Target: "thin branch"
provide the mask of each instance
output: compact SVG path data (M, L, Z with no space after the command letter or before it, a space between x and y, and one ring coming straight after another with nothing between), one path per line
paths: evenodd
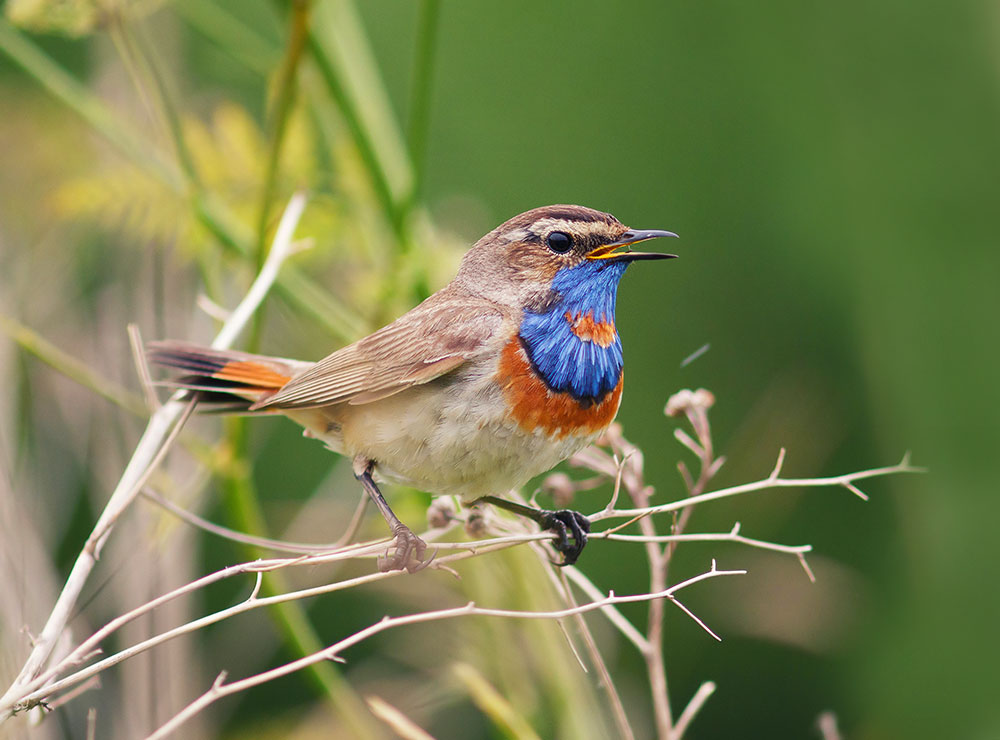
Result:
M336 548L336 545L321 545L286 541L246 534L214 523L184 509L147 486L142 489L142 495L188 524L216 536L238 543L255 547L264 548L278 552L305 554L312 554Z
M97 711L96 707L91 707L87 713L87 717L86 740L95 740L96 736L96 729Z
M313 548L307 557L261 560L234 566L198 579L135 609L113 620L85 641L57 665L25 689L31 692L24 700L37 700L172 638L260 606L330 593L398 574L394 572L360 577L352 580L260 599L254 595L239 604L136 645L55 683L45 685L67 669L86 661L107 637L128 622L180 596L208 586L220 580L246 573L262 573L292 566L312 566L349 559L377 557L385 547L386 540L378 540L324 551L321 546L303 545L298 547ZM811 545L788 546L740 536L738 522L730 532L680 535L641 536L611 535L609 539L638 542L650 540L658 542L703 541L730 541L763 549L792 554L804 560L804 553L811 551ZM454 555L443 557L436 564L445 565L450 562L525 543L550 540L554 535L547 533L525 533L468 542L438 542L437 549L457 551ZM614 606L605 606L601 609L614 626L644 654L650 652L651 645ZM595 585L576 567L568 567L561 571L592 599L600 599L602 595ZM592 538L601 539L605 532L592 533ZM434 538L425 532L424 538Z
M782 469L786 454L786 447L781 447L777 458L775 466L768 478L773 480L778 478Z
M609 605L601 608L602 612L608 619L641 653L648 650L648 641L628 619L617 609ZM562 569L562 572L590 598L594 600L602 598L602 593L584 573L574 566L569 566Z
M100 550L121 514L132 503L155 464L162 456L192 405L182 400L184 393L178 393L154 412L123 474L77 559L57 600L22 669L13 683L0 700L0 721L6 718L22 699L24 686L32 681L49 659L74 610L80 594L100 555ZM267 260L248 292L211 345L218 350L231 345L273 285L282 264L290 253L291 239L305 203L304 195L296 194L289 203Z
M707 624L682 603L671 596L670 601L678 607L694 621L707 633L718 642L722 641L721 637L707 626ZM747 571L740 571L745 574ZM713 562L713 569L714 567L714 560Z
M48 710L54 710L68 703L87 691L101 687L101 681L99 676L93 676L91 679L80 684L70 691L67 692L54 701L50 702L46 705Z
M336 546L344 546L349 544L357 534L361 527L370 497L363 493L359 498L359 502L344 533L336 542Z
M619 509L609 512L605 510L597 512L589 517L592 521L613 518L646 516L675 511L686 507L733 496L776 488L797 487L845 487L855 481L901 473L923 473L925 469L913 466L909 462L909 457L905 456L899 464L836 476L806 479L789 479L768 477L758 481L717 490L662 505L631 509Z
M374 695L364 697L369 708L376 717L387 725L404 740L435 740L432 736L417 725L398 709L381 698Z
M133 323L129 323L127 329L134 365L142 387L147 407L150 413L155 412L161 405L157 396L143 349L144 346L138 326Z
M14 706L19 709L41 700L124 660L177 637L253 609L330 593L384 579L401 576L402 571L379 572L325 585L262 598L254 597L145 640L56 681L55 677L84 662L96 653L101 642L124 625L168 602L222 580L247 573L257 574L297 566L313 566L358 557L376 558L384 553L387 540L344 547L335 552L303 557L261 560L235 565L205 576L175 589L114 619L92 635L57 664L25 686L22 699ZM489 547L475 542L479 547L436 559L432 567L443 566L451 562L514 546L523 540L499 537Z
M799 562L806 574L810 581L814 583L816 582L816 578L803 553L798 553L797 555Z
M606 664L597 646L596 642L590 629L582 615L575 615L574 619L581 634L589 656L597 672L600 683L607 695L618 732L618 736L623 740L634 740L634 734L628 720L623 703ZM565 569L560 569L559 574L563 594L571 607L577 607L578 603L574 598L567 574Z
M55 682L55 677L90 659L105 638L124 624L168 601L222 579L247 572L258 573L291 566L316 564L354 558L374 558L384 549L386 541L380 540L342 547L299 558L274 559L236 566L205 577L152 601L113 621L93 635L57 665L24 687L17 708L22 708L68 688L131 656L172 638L253 608L333 592L399 574L395 573L379 573L342 582L261 599L257 597L257 590L244 602L147 640ZM613 530L592 533L591 537L643 542L648 544L687 541L731 541L750 546L796 555L812 579L804 554L812 549L809 545L789 546L742 537L738 522L730 532L681 535L616 535ZM456 552L439 560L440 565L523 543L547 541L554 536L549 533L520 533L476 541L459 543L439 542L437 548ZM570 567L562 571L591 598L610 620L644 655L652 652L652 646L613 605L602 601L601 592L576 568ZM911 472L907 457L900 465L821 480L827 485L835 485L844 477L858 478L901 471ZM648 507L638 510L642 516L661 511L666 507ZM630 474L630 485L641 485L641 478ZM769 481L763 481L745 490L757 490ZM678 607L690 614L683 604L671 598ZM690 616L716 637L699 619ZM432 530L433 537L446 530ZM614 515L622 516L622 511L612 511Z
M612 495L605 509L608 511L614 511L615 507L617 504L622 486L622 480L624 472L624 468L627 458L624 458L618 462Z
M281 552L312 555L337 551L348 543L367 502L367 497L362 498L345 535L333 543L304 543L249 535L211 522L179 506L148 487L143 487L142 495L189 524L212 534L236 542ZM592 540L609 540L640 543L715 542L729 541L756 548L801 556L813 550L812 545L785 545L746 537L739 534L740 524L736 523L730 532L662 535L636 535L616 534L620 529L636 519L603 531L592 532L587 536ZM518 534L469 542L437 543L445 549L469 549L502 543L554 540L559 537L552 532Z
M842 485L849 491L854 494L860 498L864 501L868 501L869 499L868 495L863 492L849 481L845 481Z
M236 308L210 346L214 349L225 349L232 345L239 334L250 320L274 283L285 260L297 251L297 246L293 241L294 233L306 204L306 195L299 191L292 196L282 216L273 241L272 247L257 277L244 298Z
M37 637L33 648L18 677L0 700L0 720L5 719L20 700L23 689L41 669L50 656L74 609L78 598L90 573L99 558L101 547L121 514L129 505L152 470L153 463L159 459L180 427L180 421L191 413L192 403L182 401L179 394L153 414L145 431L117 486L80 553L42 631Z
M191 415L196 404L196 400L192 398L183 402L176 420L167 433L160 446L132 486L128 491L128 496L120 501L121 505L111 511L111 500L102 513L103 527L100 519L86 545L84 550L91 548L94 561L98 560L104 545L118 519L134 499L156 469L162 462L179 435L184 425ZM101 534L95 538L94 534L101 530Z
M59 674L90 659L97 652L96 648L106 637L129 621L174 598L222 579L247 572L259 573L284 567L332 562L348 558L375 557L385 548L385 540L361 543L305 557L280 559L242 564L202 578L144 605L113 621L93 635L56 666L28 685L17 708L22 708L72 686L125 659L174 637L245 611L281 601L305 598L348 588L399 573L374 574L343 582L262 599L258 598L256 587L250 598L240 604L157 636L55 682L49 683ZM803 555L811 549L809 545L789 546L742 537L738 522L729 533L642 536L614 535L611 530L593 533L591 537L637 541L668 542L691 541L728 541L797 555L808 575L812 577ZM453 555L440 558L440 565L523 543L551 540L550 533L523 533L464 543L437 543L440 549L458 551ZM601 601L601 592L576 568L570 567L562 571L587 594L618 629L644 654L651 652L651 645L612 604ZM856 473L853 477L863 477L910 469L905 457L900 466ZM678 600L671 599L680 608L691 614ZM643 513L664 507L647 507ZM691 615L714 636L697 618ZM828 481L838 481L842 476Z
M592 539L604 539L631 542L656 542L660 543L683 542L713 542L728 541L746 545L752 547L785 553L796 554L812 552L812 545L784 545L745 537L734 531L727 533L703 533L668 535L657 535L653 536L612 534L602 537L603 532L598 532L587 535Z
M716 690L716 684L710 680L702 684L680 715L673 730L672 736L672 740L680 740L697 713Z
M842 740L842 736L839 729L836 714L831 711L824 711L817 717L817 727L823 740Z
M646 665L657 735L660 740L667 740L673 724L663 646L664 620L664 605L662 601L649 602L646 633L647 649L641 653ZM644 543L649 565L649 591L654 592L665 588L668 582L667 568L669 561L668 552L653 540ZM627 489L634 503L647 508L653 492L653 488L643 485L642 456L636 451L637 461L633 475L629 476ZM638 524L642 535L650 539L658 536L655 523L651 518L642 517ZM613 437L626 452L635 448L618 431Z
M695 481L684 461L679 461L677 464L677 468L681 476L686 488L690 492L695 486Z
M656 593L618 596L612 593L600 600L571 608L548 611L520 611L477 607L473 601L464 606L396 617L388 617L333 644L321 651L252 676L226 684L224 674L219 677L208 691L186 707L147 739L156 740L167 736L208 706L224 697L293 673L317 662L334 659L347 649L377 634L400 626L444 620L467 616L479 616L518 619L559 619L600 609L605 606L627 603L639 603L666 598L676 602L672 597L680 590L703 580L720 576L741 575L746 571L724 571L713 569Z
M705 452L701 446L683 430L678 428L674 430L674 437L698 457L703 457Z

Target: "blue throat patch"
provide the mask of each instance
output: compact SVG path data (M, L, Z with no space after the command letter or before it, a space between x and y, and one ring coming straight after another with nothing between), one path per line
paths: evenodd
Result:
M622 344L613 323L618 283L628 266L627 262L586 260L575 267L559 269L550 286L557 298L542 312L525 311L519 335L532 366L551 390L568 393L587 405L599 402L616 387L621 377L623 363ZM590 315L595 323L609 325L603 328L611 332L613 339L608 346L582 338L574 331L573 319Z

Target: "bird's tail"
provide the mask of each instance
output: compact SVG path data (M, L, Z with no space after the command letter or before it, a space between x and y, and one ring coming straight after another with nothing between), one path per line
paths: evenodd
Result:
M162 384L192 391L200 403L213 404L216 411L233 412L247 412L251 405L277 392L300 370L309 364L295 361L228 350L218 350L198 345L168 340L152 342L147 345L146 358L152 363L172 369L177 373Z

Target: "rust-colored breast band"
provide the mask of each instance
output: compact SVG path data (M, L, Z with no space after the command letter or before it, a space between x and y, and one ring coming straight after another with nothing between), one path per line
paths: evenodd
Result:
M585 436L603 430L613 421L620 403L623 385L623 375L619 380L615 388L598 403L586 406L567 393L551 391L531 368L519 340L515 335L503 348L496 377L498 383L501 387L511 415L521 429L529 433L539 429L550 435L561 439L569 435Z

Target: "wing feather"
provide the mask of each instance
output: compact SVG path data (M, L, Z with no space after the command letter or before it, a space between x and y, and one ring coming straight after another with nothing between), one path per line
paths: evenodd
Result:
M414 385L425 383L453 370L482 351L488 340L500 330L506 316L499 306L468 298L459 298L440 291L397 320L369 336L335 352L294 377L278 392L254 405L254 409L307 408L347 402L353 405L368 403L390 396Z

